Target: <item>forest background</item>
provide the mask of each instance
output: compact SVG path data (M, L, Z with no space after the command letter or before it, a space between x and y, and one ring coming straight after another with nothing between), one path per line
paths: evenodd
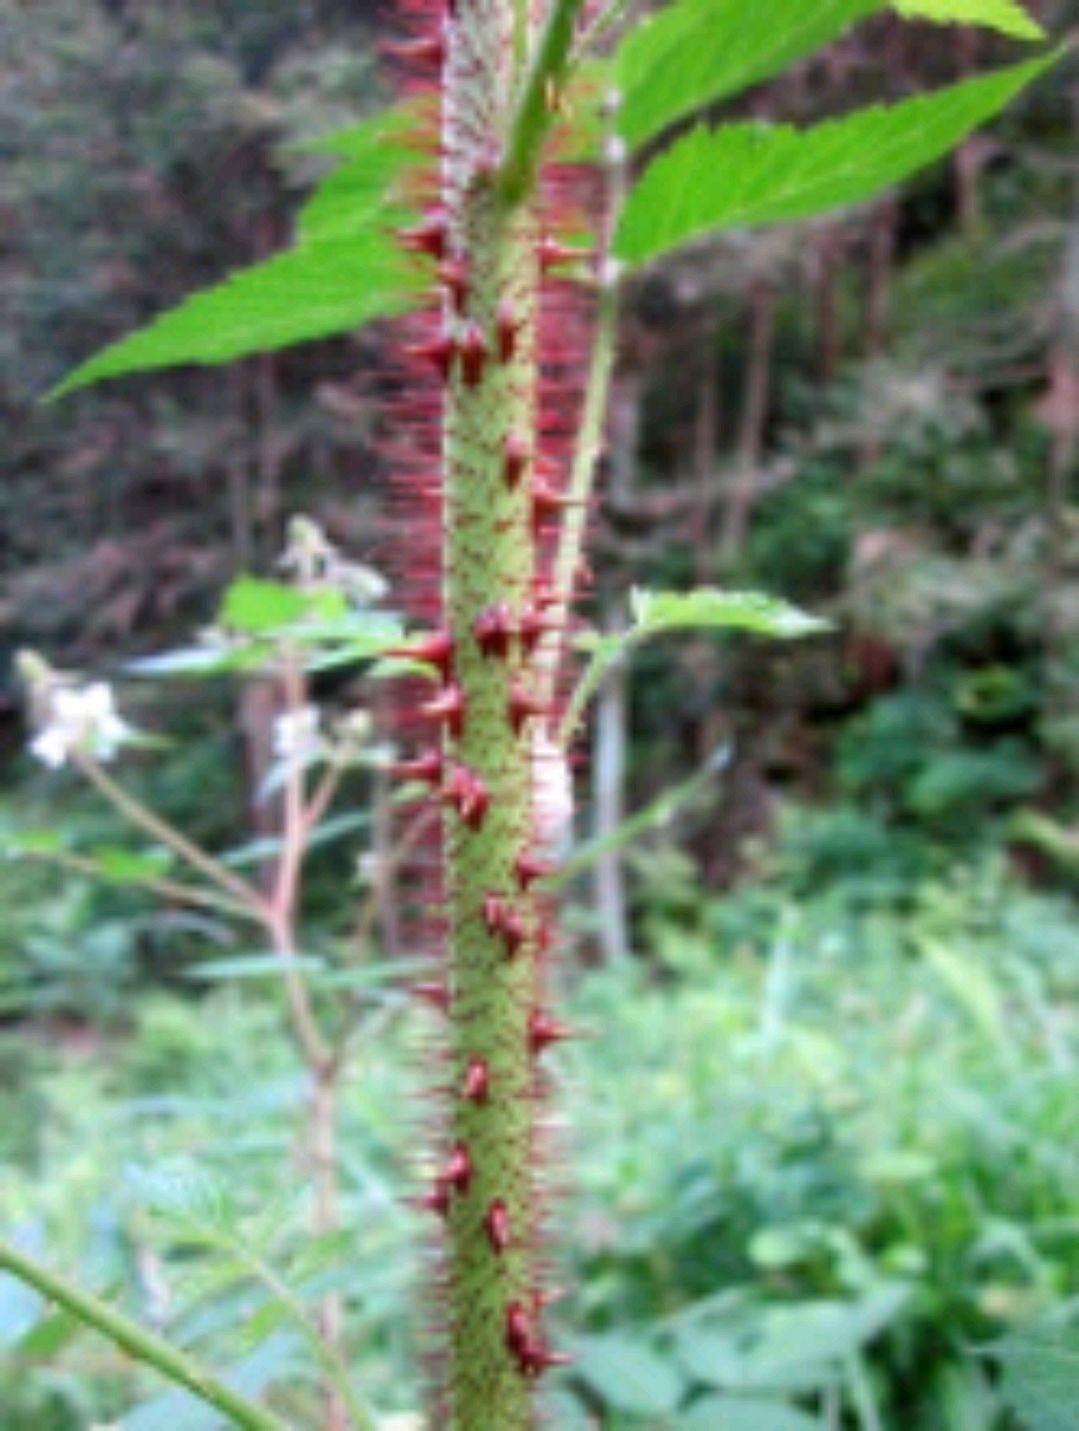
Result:
M580 876L570 888L566 998L598 1038L561 1058L568 1187L559 1216L567 1297L559 1323L578 1360L552 1393L556 1425L1062 1429L1079 1403L1079 1115L1076 1110L1079 841L1079 79L1074 61L1056 67L989 130L877 205L800 227L717 240L638 282L623 320L587 614L601 628L624 620L628 588L712 583L780 594L832 622L832 631L793 644L689 637L613 671L601 691L578 775ZM279 995L264 963L208 920L164 909L121 877L126 831L76 780L32 761L14 654L24 647L117 682L126 715L170 741L124 763L134 788L211 847L264 855L280 814L265 790L280 694L267 680L161 684L131 666L207 625L239 572L274 576L291 514L311 513L348 555L378 567L387 510L378 452L386 383L379 329L237 364L112 384L47 408L38 401L81 357L202 285L287 243L297 205L326 167L304 144L384 102L376 45L388 16L360 0L52 0L7 4L0 16L2 518L0 616L0 900L0 1226L190 1345L224 1335L247 1387L302 1373L306 1350L287 1302L243 1257L252 1248L306 1305L344 1265L350 1360L371 1403L408 1426L420 1407L410 1145L417 1017L391 975L411 953L392 916L382 919L364 965L365 1016L346 1088L342 1238L314 1257L297 1236L306 1177L294 1154L302 1069L279 1034ZM124 1428L216 1425L16 1286L0 1279L0 1425L62 1431L124 1416ZM741 103L751 114L796 120L948 81L1009 50L1003 39L877 20ZM326 949L348 934L338 890L380 841L377 781L356 775L352 808L310 864L306 926ZM28 830L93 857L110 882L34 860ZM329 709L370 697L334 672L315 691ZM1057 34L1068 27L1067 4L1029 6Z

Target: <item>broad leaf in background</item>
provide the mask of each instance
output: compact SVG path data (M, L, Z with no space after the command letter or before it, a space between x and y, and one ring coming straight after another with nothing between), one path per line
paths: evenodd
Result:
M195 294L140 329L99 352L70 373L52 393L54 398L107 378L187 364L218 365L246 356L356 329L369 321L410 310L418 302L417 271L393 238L392 230L409 219L408 210L394 197L395 184L417 157L405 140L407 116L394 109L332 138L340 145L331 152L347 154L347 164L324 180L299 214L297 246L229 276L223 282Z
M686 1385L679 1370L670 1358L661 1356L645 1341L621 1334L610 1334L579 1340L575 1345L578 1375L613 1408L637 1416L652 1418L669 1416L678 1407Z
M716 1431L719 1427L726 1431L823 1431L824 1423L817 1418L782 1402L757 1398L726 1396L709 1396L695 1402L678 1420L679 1431Z
M634 590L631 597L633 624L632 632L639 637L675 630L716 628L740 631L776 639L799 638L829 629L829 622L808 613L784 600L755 591L729 591L713 588L700 588L687 593Z
M624 631L601 635L593 633L583 638L578 644L591 652L591 659L571 697L563 723L563 735L571 733L586 704L609 670L634 648L654 636L678 631L701 630L731 630L777 639L797 638L827 630L830 623L812 616L784 600L756 592L700 588L687 593L634 590L631 595L632 624Z
M769 78L792 63L840 37L851 24L890 7L886 0L772 0L766 5L747 5L741 0L680 0L634 27L621 46L614 62L623 100L619 118L620 131L631 145L639 146L675 120ZM1014 0L895 0L891 7L906 17L979 24L1026 41L1044 38L1044 32Z
M888 106L877 106L803 130L754 122L734 123L715 129L699 125L650 164L628 198L616 239L615 250L621 259L639 264L709 231L797 221L867 200L949 151L972 130L995 114L1059 56L1056 52Z
M1004 1400L1030 1431L1070 1431L1075 1425L1076 1409L1079 1405L1079 1329L1073 1324L1017 1332L991 1349L1001 1366L1001 1392Z

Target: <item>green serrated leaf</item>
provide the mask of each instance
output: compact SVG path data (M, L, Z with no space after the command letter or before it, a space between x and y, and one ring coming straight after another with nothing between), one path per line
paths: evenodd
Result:
M1022 40L1044 39L1044 32L1015 0L814 0L772 0L766 5L747 5L741 0L679 0L638 23L619 47L614 63L623 100L619 118L620 131L635 148L675 121L757 84L842 36L852 24L890 7L907 17L946 23L976 23Z
M892 8L904 18L929 20L939 23L972 24L990 28L1015 39L1033 41L1046 38L1044 30L1016 0L891 0Z
M945 153L972 130L995 114L1060 56L1060 51L889 106L877 106L803 130L754 122L735 123L715 129L698 126L650 164L628 198L617 233L615 251L625 262L642 263L709 231L797 221L869 199Z
M634 27L618 51L615 64L623 100L619 116L619 129L630 144L636 148L675 120L770 77L800 57L837 38L851 23L879 10L885 0L772 0L766 5L746 5L743 0L679 0Z
M297 215L297 230L301 243L363 232L376 216L384 226L392 220L390 212L380 212L404 174L422 159L411 139L416 119L405 109L385 111L329 138L330 147L323 147L322 152L332 153L347 161L324 178ZM401 222L408 217L404 208L392 217Z
M253 353L271 351L355 329L375 319L405 312L418 303L417 273L381 225L373 223L361 233L332 232L233 274L217 285L194 294L141 329L101 351L71 372L49 396L54 399L108 378L183 365L219 365Z

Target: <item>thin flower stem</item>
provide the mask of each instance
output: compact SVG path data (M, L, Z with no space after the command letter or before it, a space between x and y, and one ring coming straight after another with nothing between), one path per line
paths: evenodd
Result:
M310 1079L310 1125L307 1138L314 1178L313 1231L319 1237L338 1228L336 1120L338 1068L316 1015L307 982L297 961L295 930L303 865L311 829L320 817L319 808L331 800L335 786L324 779L311 804L306 803L304 770L301 762L287 752L280 856L271 899L270 936L280 959L291 1024ZM316 1334L331 1358L339 1363L344 1305L339 1293L331 1290L322 1300ZM285 649L282 674L286 716L294 718L308 700L304 673L292 650ZM325 1431L347 1431L349 1407L336 1377L324 1366Z
M30 1258L7 1242L0 1241L0 1269L12 1274L101 1334L132 1357L152 1367L168 1380L188 1390L200 1399L224 1413L234 1425L254 1431L287 1431L286 1423L241 1395L196 1362L187 1354L57 1273Z
M343 766L331 763L324 772L303 813L302 821L305 840L311 835L321 822L335 798L344 774Z
M601 290L596 317L596 334L587 383L582 418L571 471L568 495L574 504L567 508L559 536L554 568L554 586L557 602L553 609L554 620L560 627L567 619L577 572L582 557L588 518L588 508L601 447L616 343L618 306L616 288L608 287ZM541 697L548 701L553 691L562 654L563 638L557 631L548 636L542 662L544 689Z
M415 818L389 853L376 875L371 891L360 913L355 932L355 945L361 953L370 938L375 921L392 886L392 876L407 859L419 841L438 818L437 812L426 808ZM351 1017L345 1021L335 1040L331 1057L334 1068L342 1063L366 1006L357 992L351 999Z
M377 1423L371 1412L358 1396L352 1384L347 1365L337 1349L327 1342L299 1299L273 1269L245 1244L222 1239L214 1244L244 1264L256 1279L260 1281L286 1309L304 1335L328 1376L333 1382L351 1418L354 1431L377 1431Z
M284 826L281 836L281 853L270 903L267 927L273 947L280 959L292 1026L303 1057L313 1078L319 1077L327 1066L329 1051L315 1015L307 985L297 961L295 934L296 908L307 834L303 789L303 773L298 761L290 759L284 793ZM302 673L290 652L284 663L284 683L287 714L294 714L304 704L305 692Z
M598 257L600 285L595 322L595 335L586 386L582 414L573 456L568 493L572 503L567 508L560 531L554 566L554 591L558 601L554 608L554 630L548 637L541 655L544 700L551 700L563 652L562 628L566 624L584 546L590 503L604 431L617 343L619 273L611 257L613 238L624 199L626 184L626 161L624 149L614 129L620 97L614 91L607 99L608 130L604 212Z
M84 752L75 752L73 758L79 769L103 796L134 825L169 848L218 887L227 891L259 918L265 918L265 902L256 890L147 807L109 775L99 763Z

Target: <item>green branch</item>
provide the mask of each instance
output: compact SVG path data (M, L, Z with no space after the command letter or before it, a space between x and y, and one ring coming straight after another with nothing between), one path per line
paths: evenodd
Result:
M552 91L557 91L564 77L574 35L576 21L584 0L554 0L554 4L539 42L512 121L501 173L500 188L503 201L510 206L518 205L532 192L542 144L553 120Z
M19 1251L7 1242L0 1241L0 1271L6 1271L33 1287L44 1296L111 1341L134 1358L152 1367L168 1380L183 1387L227 1415L235 1425L257 1431L286 1431L285 1423L235 1391L203 1368L185 1353L115 1309Z

